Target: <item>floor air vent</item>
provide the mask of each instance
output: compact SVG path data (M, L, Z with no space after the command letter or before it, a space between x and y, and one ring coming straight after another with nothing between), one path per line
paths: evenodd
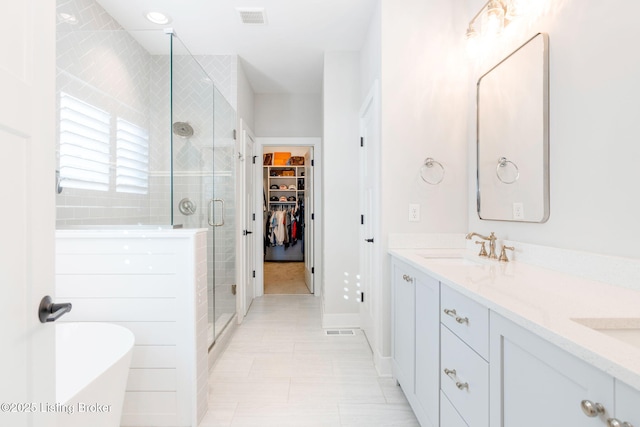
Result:
M332 330L325 330L325 335L330 336L353 336L355 335L355 331L350 329L336 329Z

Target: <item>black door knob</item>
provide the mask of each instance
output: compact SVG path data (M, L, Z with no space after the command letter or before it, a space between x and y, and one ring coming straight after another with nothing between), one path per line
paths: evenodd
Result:
M372 238L368 239L365 239L366 242L373 243L374 241L374 239Z
M56 320L64 314L72 310L72 303L66 303L54 304L50 296L47 295L42 299L38 309L38 315L41 323L52 322Z

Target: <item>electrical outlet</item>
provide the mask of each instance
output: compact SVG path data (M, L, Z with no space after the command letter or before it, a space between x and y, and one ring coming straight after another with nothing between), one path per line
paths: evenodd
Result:
M412 222L419 222L420 220L420 205L418 204L409 204L409 221Z
M524 218L524 208L523 203L519 202L514 202L512 206L512 212L514 221L515 220L523 220Z

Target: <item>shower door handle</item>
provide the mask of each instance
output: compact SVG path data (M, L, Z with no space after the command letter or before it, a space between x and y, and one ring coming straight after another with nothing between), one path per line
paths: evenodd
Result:
M225 212L224 200L222 199L211 199L210 198L209 203L208 222L210 226L214 226L216 227L223 226L225 223ZM215 202L220 202L221 204L221 222L219 223L215 223L213 218L213 214L215 209L214 206Z

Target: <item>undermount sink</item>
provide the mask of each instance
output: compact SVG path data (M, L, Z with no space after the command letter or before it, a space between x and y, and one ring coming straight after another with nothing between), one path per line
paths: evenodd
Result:
M570 319L593 330L606 335L633 346L640 348L640 318L581 318L576 319Z
M460 265L474 265L485 264L489 262L488 260L480 258L475 259L461 254L451 255L439 254L419 254L419 256L430 261L433 261L441 264Z

